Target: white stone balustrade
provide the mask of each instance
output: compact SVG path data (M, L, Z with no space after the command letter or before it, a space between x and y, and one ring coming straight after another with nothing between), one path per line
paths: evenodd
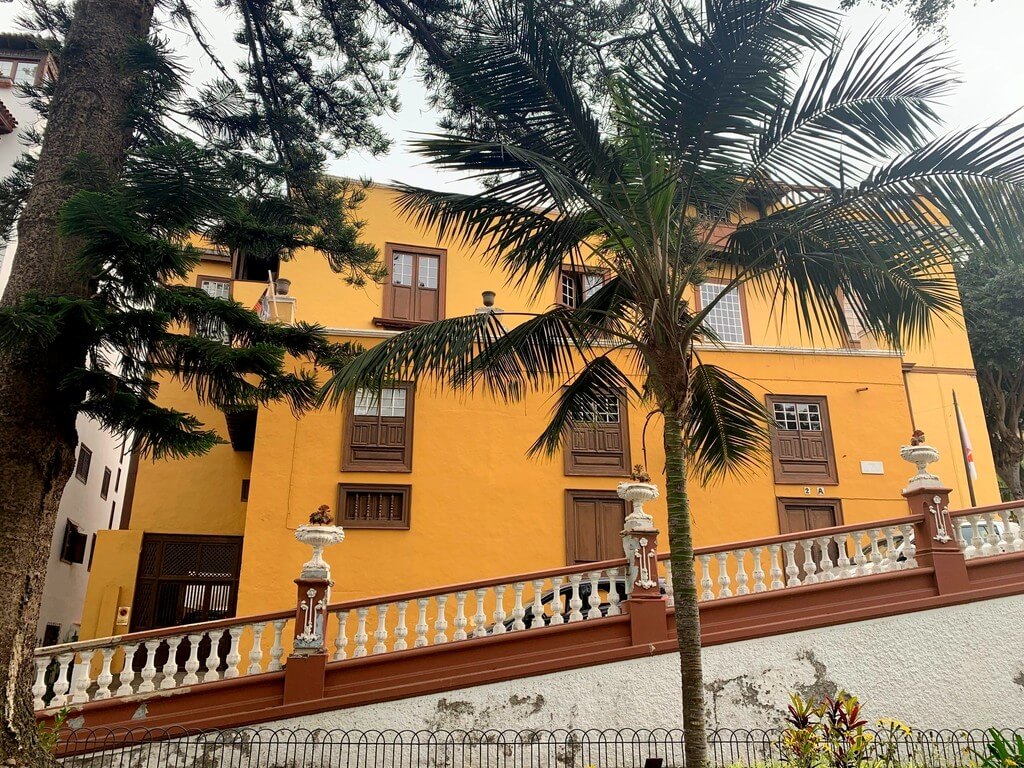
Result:
M333 662L365 663L380 655L507 634L524 636L556 626L620 616L627 610L626 561L621 559L329 605L325 641ZM43 648L36 653L37 676L33 690L37 709L52 709L122 696L158 695L175 688L279 671L290 649L295 614L291 611ZM823 584L916 568L915 516L698 549L695 553L695 577L700 601L753 599L761 593ZM1024 506L999 505L954 513L954 528L966 558L1024 551L1020 521ZM658 582L664 587L672 582L668 553L659 556ZM671 594L666 594L667 608L672 606Z
M1024 550L1024 502L1017 501L988 507L981 507L952 513L951 518L955 527L952 533L967 560L1009 553L1018 553Z

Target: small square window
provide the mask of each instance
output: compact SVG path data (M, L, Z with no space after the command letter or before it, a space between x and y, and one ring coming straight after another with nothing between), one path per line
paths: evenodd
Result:
M79 452L74 473L76 478L82 482L87 483L91 465L92 451L82 443L79 448Z
M22 61L18 63L14 79L14 83L33 85L36 81L38 69L38 64L29 62Z
M0 78L12 79L13 77L15 62L11 60L0 60Z
M82 533L78 525L71 521L67 521L65 527L61 550L60 559L65 562L72 564L80 564L84 562L85 558L85 551L88 539L87 535Z
M559 277L559 302L566 307L575 308L581 303L587 300L605 284L605 275L600 271L588 271L564 267Z
M421 255L419 258L419 266L418 279L420 288L431 289L437 289L439 276L439 259L435 256L425 256Z

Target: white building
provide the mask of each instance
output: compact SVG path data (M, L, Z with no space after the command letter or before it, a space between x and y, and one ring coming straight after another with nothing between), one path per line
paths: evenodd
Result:
M76 425L79 438L75 472L65 488L52 541L37 634L38 641L45 645L77 639L96 531L118 526L129 466L130 453L119 440L101 430L95 421L80 416ZM20 83L37 84L57 73L53 56L40 47L36 37L19 34L0 34L0 178L8 176L20 155L31 150L25 138L32 129L42 130L43 120L16 87ZM0 241L0 296L8 282L17 238L13 232L9 242Z

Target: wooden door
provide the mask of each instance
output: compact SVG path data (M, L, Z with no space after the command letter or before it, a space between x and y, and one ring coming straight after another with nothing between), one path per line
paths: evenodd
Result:
M836 499L796 499L778 499L780 535L835 527L842 524L841 500ZM795 553L797 563L801 570L801 578L804 574L804 562L805 554L802 548L798 547ZM821 553L819 544L813 543L812 556L816 566L820 569ZM839 554L838 546L834 543L830 543L829 550L831 561L835 564Z
M593 562L623 557L622 541L620 536L625 516L625 503L613 492L589 491L567 491L566 506L566 537L567 563L571 565Z

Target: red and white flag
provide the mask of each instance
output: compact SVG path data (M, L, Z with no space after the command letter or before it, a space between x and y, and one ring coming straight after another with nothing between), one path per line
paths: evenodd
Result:
M965 462L970 476L972 480L978 480L978 475L974 459L972 444L967 429L965 421L957 403L954 400L954 406L956 414L961 442L963 447Z

